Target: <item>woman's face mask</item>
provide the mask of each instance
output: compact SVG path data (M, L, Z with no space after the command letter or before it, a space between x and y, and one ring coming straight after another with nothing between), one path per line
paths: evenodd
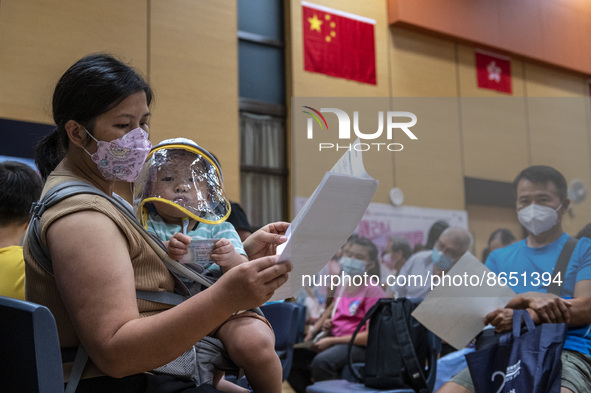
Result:
M137 178L147 156L152 146L148 138L147 132L138 127L119 138L109 142L99 141L95 138L84 128L88 135L97 142L97 150L94 154L90 154L85 148L83 148L86 153L90 155L93 162L95 162L102 176L107 180L115 181L117 180L129 182L134 182Z
M353 276L354 275L362 275L366 270L366 265L364 261L356 259L349 257L344 256L340 259L339 263L343 271L349 275Z

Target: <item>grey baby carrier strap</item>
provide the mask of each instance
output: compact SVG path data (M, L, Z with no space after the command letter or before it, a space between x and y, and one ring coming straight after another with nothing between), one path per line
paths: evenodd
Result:
M110 201L114 206L118 208L157 254L175 278L175 287L181 294L173 293L165 291L155 292L136 290L136 298L171 305L177 305L192 295L177 277L179 276L187 278L206 287L210 287L214 281L168 257L166 248L160 240L148 232L137 220L130 205L122 198L115 194L111 197L97 188L87 183L80 181L68 181L51 188L38 202L32 204L31 211L32 215L27 236L29 248L35 260L49 273L53 276L53 267L49 252L46 246L42 243L40 235L40 218L45 211L66 198L81 194L91 194L98 195ZM66 393L74 393L89 357L81 344L77 352L71 374L65 390Z
M168 257L166 248L162 242L143 227L136 218L130 205L122 198L116 194L112 197L90 184L80 181L70 181L59 184L51 189L37 202L32 204L31 211L32 215L29 226L28 237L29 248L36 261L48 272L53 276L53 267L49 252L46 247L41 241L40 232L40 218L45 211L61 201L70 197L81 194L91 194L98 195L110 201L114 206L118 208L157 254L173 275L187 278L206 287L212 286L213 281L209 278L192 269L188 268L182 264ZM180 303L176 301L172 303L165 301L156 300L159 292L151 292L156 295L146 295L146 291L139 291L138 298L143 299L145 294L147 300L176 305ZM182 295L190 295L188 291Z

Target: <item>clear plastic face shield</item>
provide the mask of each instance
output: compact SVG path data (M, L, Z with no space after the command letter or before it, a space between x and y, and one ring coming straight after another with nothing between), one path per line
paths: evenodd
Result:
M180 225L183 218L191 218L207 224L218 224L226 220L230 213L230 203L225 194L223 186L223 178L219 165L210 153L193 143L185 142L168 143L164 141L153 148L150 152L135 184L134 197L134 208L143 225L147 225L147 217L150 212L155 212L167 222L176 222Z

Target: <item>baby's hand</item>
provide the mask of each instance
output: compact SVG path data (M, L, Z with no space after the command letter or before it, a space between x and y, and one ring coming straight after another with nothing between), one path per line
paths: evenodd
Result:
M188 254L188 246L191 241L191 237L183 234L179 232L176 234L167 242L168 256L172 259L179 261L183 258L184 255Z
M212 251L211 258L215 263L221 267L224 272L237 265L241 263L242 259L247 260L240 255L240 254L236 252L234 247L230 241L224 238L223 238L214 244L214 250Z

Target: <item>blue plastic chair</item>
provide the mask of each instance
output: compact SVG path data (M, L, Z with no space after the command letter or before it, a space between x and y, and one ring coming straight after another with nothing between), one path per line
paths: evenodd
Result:
M285 381L290 372L293 360L293 348L294 344L303 337L303 333L305 329L305 317L306 311L304 306L298 303L292 302L282 302L280 303L274 303L266 304L260 307L265 316L273 328L276 340L275 345L275 349L281 361L283 370L283 380Z
M34 303L0 296L0 368L2 375L0 379L0 391L4 393L59 393L64 393L64 387L62 361L59 342L55 320L48 308Z
M329 380L316 382L306 388L306 393L329 393L352 392L375 393L416 393L413 389L406 388L390 389L383 390L366 387L363 383L355 382L345 379ZM441 346L441 340L433 333L429 331L428 336L430 348L429 367L429 372L426 378L427 385L429 392L433 392L436 378L437 368L437 359ZM361 367L363 364L354 364L353 367Z

